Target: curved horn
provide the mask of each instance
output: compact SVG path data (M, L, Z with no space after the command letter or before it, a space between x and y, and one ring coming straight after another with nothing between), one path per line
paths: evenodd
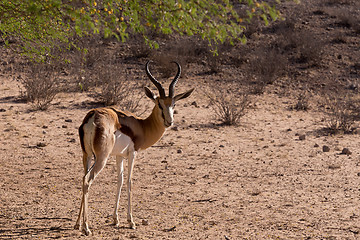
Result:
M165 91L161 84L153 77L149 70L149 63L151 62L150 60L146 63L145 70L147 75L151 81L157 88L159 92L160 96L160 98L165 98Z
M175 77L171 83L169 87L169 97L173 97L174 96L175 86L180 76L181 72L181 67L179 63L174 61L172 62L176 64L177 64L178 68L178 71Z

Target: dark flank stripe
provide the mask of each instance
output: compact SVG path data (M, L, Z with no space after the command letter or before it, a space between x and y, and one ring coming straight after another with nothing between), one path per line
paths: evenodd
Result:
M131 128L123 123L120 123L120 127L121 128L118 128L122 133L130 137L130 138L134 144L134 147L137 152L139 149L140 142L138 141L139 139ZM121 111L116 110L116 109L111 107L110 109L116 113L119 119L123 118L134 119L136 118L133 116L129 116L123 112ZM120 120L118 121L120 122Z
M134 144L136 152L138 150L137 147L138 149L136 142L136 137L134 133L131 128L125 125L121 125L120 129L119 130L124 134L130 137Z

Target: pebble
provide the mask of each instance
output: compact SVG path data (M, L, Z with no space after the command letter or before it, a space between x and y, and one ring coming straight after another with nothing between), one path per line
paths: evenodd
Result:
M306 136L307 135L303 134L299 136L299 140L305 140Z
M350 155L353 153L347 148L343 148L342 152L341 153L341 154Z
M39 147L46 147L47 145L47 144L43 142L39 142L39 144L38 142L36 146Z
M330 151L330 147L329 147L325 145L323 147L323 152L329 152Z
M196 101L194 101L190 104L193 106L198 107L198 105Z

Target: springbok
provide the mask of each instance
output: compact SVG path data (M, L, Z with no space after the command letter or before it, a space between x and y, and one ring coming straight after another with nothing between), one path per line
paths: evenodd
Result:
M105 166L109 156L116 155L116 161L118 178L117 185L117 192L114 211L113 215L114 225L119 226L118 213L119 200L124 178L123 158L128 158L128 186L127 190L128 194L128 209L127 218L130 228L135 229L135 225L132 214L132 209L131 205L132 197L131 189L132 185L132 174L136 155L139 150L143 150L155 144L162 136L167 128L173 125L173 111L176 101L189 97L194 89L189 90L183 93L174 96L175 86L181 74L181 68L179 64L175 62L178 68L177 74L169 86L169 95L165 96L165 91L161 84L152 75L149 70L149 66L150 60L145 65L146 74L159 91L159 97L156 96L149 88L145 87L145 93L155 104L150 115L144 119L138 117L133 114L117 110L111 107L100 108L94 109L88 112L79 128L80 141L83 154L83 165L85 174L83 178L82 198L80 207L80 211L75 225L75 229L80 229L81 216L83 216L83 229L86 235L91 234L88 224L88 193L91 185L96 177ZM94 164L90 166L92 156L94 156Z

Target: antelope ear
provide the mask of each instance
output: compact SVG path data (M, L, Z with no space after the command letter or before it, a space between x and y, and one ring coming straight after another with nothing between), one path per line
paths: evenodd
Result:
M148 87L144 87L145 93L147 97L154 101L155 101L156 97L156 96Z
M181 99L183 99L189 97L194 90L195 88L192 89L187 91L183 93L181 93L175 96L174 99L175 102Z

